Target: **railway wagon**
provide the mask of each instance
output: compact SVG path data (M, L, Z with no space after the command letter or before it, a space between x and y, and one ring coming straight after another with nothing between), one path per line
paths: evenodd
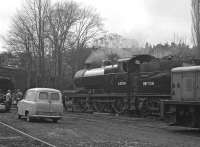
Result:
M200 127L200 66L191 66L187 67L181 67L173 68L171 71L171 92L172 96L171 100L163 100L161 103L162 110L161 112L161 116L164 117L170 116L174 116L174 125L178 125L192 127Z
M170 71L172 67L181 66L181 62L177 60L165 59L159 59L149 55L135 55L132 57L118 60L118 63L114 65L109 65L98 68L86 68L79 71L75 74L74 78L74 82L76 86L76 89L71 91L67 90L63 92L64 100L67 108L71 107L70 110L91 111L106 112L123 113L129 111L135 111L139 113L145 114L152 113L159 113L160 109L160 99L170 99L170 87L171 83L170 76Z
M23 70L18 68L7 66L0 66L0 112L4 112L8 110L9 110L7 106L6 108L5 98L5 94L7 93L7 90L10 90L19 89L23 91L26 89L26 72Z
M24 90L28 87L25 86L27 86L26 81L26 72L23 70L18 68L7 66L0 66L0 87L1 91L5 92L9 89L11 90L15 89L19 89Z

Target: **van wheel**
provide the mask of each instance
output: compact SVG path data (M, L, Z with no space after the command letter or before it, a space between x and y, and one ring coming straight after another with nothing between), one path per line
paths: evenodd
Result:
M21 115L19 113L18 115L18 119L21 119Z
M30 117L28 112L26 112L25 117L26 115L26 120L27 122L31 122L32 121Z
M55 123L59 122L57 121L59 120L54 118L53 121Z

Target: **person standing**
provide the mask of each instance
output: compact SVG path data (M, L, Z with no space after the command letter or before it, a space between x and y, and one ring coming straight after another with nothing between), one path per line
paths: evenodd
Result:
M22 100L23 97L23 93L19 90L21 89L17 89L16 96L17 103L21 100Z
M8 90L6 94L6 103L5 101L6 106L6 110L9 111L11 107L12 102L11 91L12 90Z
M0 103L4 103L4 95L1 89L0 90Z

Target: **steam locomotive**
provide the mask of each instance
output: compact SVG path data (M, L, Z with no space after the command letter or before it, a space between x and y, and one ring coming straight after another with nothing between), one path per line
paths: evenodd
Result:
M103 66L99 68L91 68L88 66L84 69L80 70L75 74L74 79L74 83L76 87L76 90L69 91L64 91L65 103L66 107L72 110L89 111L106 112L121 113L133 111L145 115L151 113L155 113L155 114L160 112L160 100L170 99L171 76L170 71L173 67L177 67L182 65L182 61L178 60L179 59L165 58L159 59L152 56L143 54L144 55L135 55L130 58L119 59L117 64L109 64L109 62L104 62Z

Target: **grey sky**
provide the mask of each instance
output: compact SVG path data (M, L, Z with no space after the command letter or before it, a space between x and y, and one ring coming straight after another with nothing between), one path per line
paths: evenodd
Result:
M91 6L96 8L98 13L103 17L106 31L107 30L110 32L117 33L138 40L142 44L146 41L150 42L154 44L157 43L170 42L175 40L177 42L180 40L188 42L186 43L191 43L191 19L190 15L191 7L191 0L74 0L80 3L87 6ZM11 20L16 13L16 9L20 9L21 5L23 4L24 0L7 0L1 2L0 9L0 35L5 36L7 31L8 31L12 21ZM3 45L3 41L0 41L0 50ZM53 3L58 0L52 0Z

